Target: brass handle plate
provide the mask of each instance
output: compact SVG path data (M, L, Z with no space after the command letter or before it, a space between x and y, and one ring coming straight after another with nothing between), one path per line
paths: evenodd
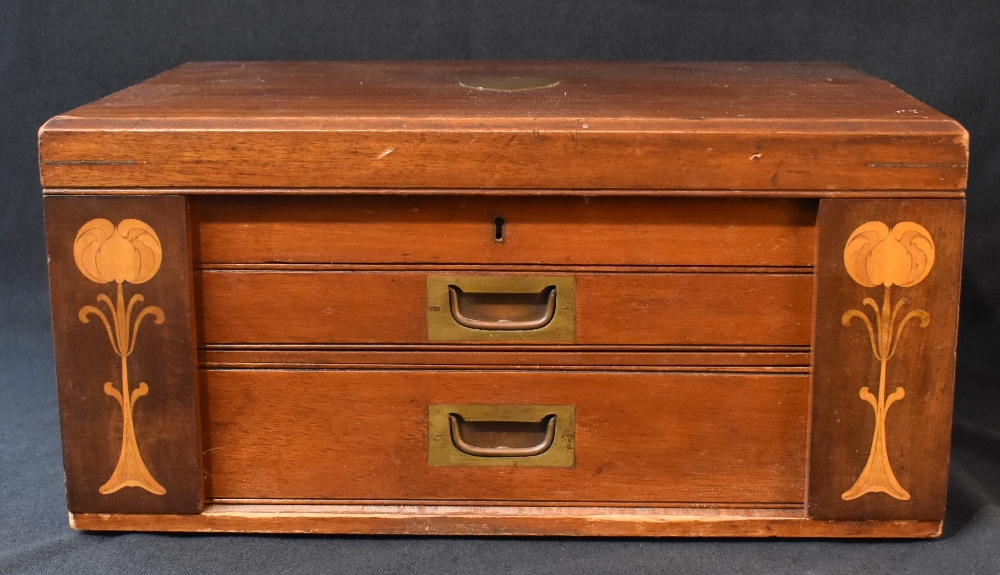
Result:
M575 463L575 407L566 405L519 405L437 404L428 406L428 463L433 466L502 466L573 467Z
M534 341L567 342L575 341L576 313L576 282L574 276L531 276L497 274L472 276L427 276L427 327L429 341L480 341L517 342Z

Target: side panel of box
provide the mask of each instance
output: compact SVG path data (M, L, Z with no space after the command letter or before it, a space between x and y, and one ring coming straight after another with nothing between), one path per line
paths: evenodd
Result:
M45 210L56 363L68 505L73 513L199 513L204 505L198 407L196 358L187 201L181 196L109 198L105 197L45 197Z
M948 472L965 203L961 200L823 200L819 212L810 468L808 510L811 518L847 520L941 520L944 515Z

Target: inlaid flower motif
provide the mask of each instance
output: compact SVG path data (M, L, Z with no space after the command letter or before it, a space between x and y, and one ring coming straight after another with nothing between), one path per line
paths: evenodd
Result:
M106 219L93 219L81 227L74 242L74 255L76 264L85 277L96 283L106 283L110 282L140 284L149 280L158 272L162 259L162 250L159 238L150 226L136 219L124 219L116 226Z
M871 297L864 297L863 304L874 311L874 321L861 309L851 309L844 313L841 319L844 326L850 326L854 319L859 320L867 330L873 355L880 364L877 394L872 392L869 386L860 387L859 397L873 407L875 418L875 427L868 460L861 474L853 486L841 495L843 500L850 501L871 493L880 492L899 500L909 500L911 496L895 477L890 464L887 445L886 421L889 407L906 396L905 388L898 386L887 395L887 367L889 360L895 356L905 326L914 319L922 329L930 324L930 314L922 309L914 309L900 316L904 309L911 305L907 297L900 298L893 304L891 297L891 286L910 287L922 281L933 267L935 248L930 234L924 227L912 222L900 222L891 229L883 222L871 221L856 228L849 238L844 251L844 263L849 276L864 287L884 286L882 307Z
M127 487L138 487L156 495L164 495L167 491L152 475L144 463L136 438L133 410L137 400L150 392L146 381L133 386L129 382L128 359L134 351L139 328L144 318L151 317L156 324L162 324L166 319L162 309L156 306L139 307L145 300L142 294L134 294L126 301L122 283L140 284L150 280L157 272L162 262L162 249L159 238L149 225L137 219L124 219L116 227L109 219L92 219L81 227L75 238L73 248L75 262L82 274L90 280L100 284L116 282L114 300L103 292L97 295L97 302L107 307L106 311L96 306L88 305L81 307L77 315L82 323L89 323L92 317L96 317L104 328L114 353L120 358L121 368L120 387L110 380L104 383L104 392L118 402L122 411L122 442L118 462L109 480L98 489L99 493L109 495Z
M915 285L924 279L930 271L934 262L934 246L929 232L918 224L911 222L900 222L890 230L884 222L872 221L857 228L851 235L844 252L844 261L848 274L858 283L866 287L874 287L878 285L908 287Z

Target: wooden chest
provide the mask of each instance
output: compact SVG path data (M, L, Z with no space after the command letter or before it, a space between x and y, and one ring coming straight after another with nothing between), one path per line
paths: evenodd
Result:
M71 525L86 530L220 531L423 534L924 537L939 534L945 508L968 150L968 135L957 123L891 86L843 66L826 64L620 63L192 63L48 121L39 133L63 445Z

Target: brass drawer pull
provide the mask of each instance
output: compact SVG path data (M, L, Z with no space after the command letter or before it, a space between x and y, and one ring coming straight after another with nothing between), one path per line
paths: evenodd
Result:
M495 466L520 467L573 467L575 462L576 413L574 405L429 404L427 416L428 464L434 466L490 467Z
M557 291L556 286L547 286L540 294L528 293L467 293L457 286L449 285L450 311L456 323L469 329L515 331L521 331L541 329L550 323L555 316ZM507 317L492 317L485 319L470 317L462 311L463 306L471 312L475 310L481 313L495 316L499 313L517 316L529 315L530 319L511 319ZM530 317L533 311L536 317ZM542 310L541 316L536 312Z
M477 275L427 276L427 336L429 341L474 342L482 341L505 342L575 342L576 324L576 278L572 275L553 275L541 276L499 273Z
M467 422L459 414L449 414L451 437L456 448L463 453L478 457L530 457L539 455L547 451L552 445L555 438L556 424L556 414L546 415L541 422L529 422L489 421ZM502 445L484 446L470 444L463 436L463 427L472 428L495 443L507 442L512 439L516 441L519 436L526 436L538 435L542 429L545 437L535 445L523 447L514 447Z

